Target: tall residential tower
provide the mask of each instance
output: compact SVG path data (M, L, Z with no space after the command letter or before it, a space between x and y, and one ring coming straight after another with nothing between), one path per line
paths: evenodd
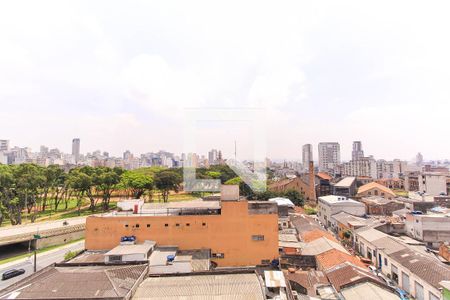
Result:
M308 170L309 166L309 162L313 161L313 157L312 146L311 144L304 144L302 148L302 165L304 170Z
M80 139L78 138L74 138L72 141L72 156L74 157L75 163L76 164L78 164L80 156Z
M318 147L319 159L319 170L322 171L334 171L335 167L340 164L340 147L339 143L335 142L321 142L323 143L319 143Z

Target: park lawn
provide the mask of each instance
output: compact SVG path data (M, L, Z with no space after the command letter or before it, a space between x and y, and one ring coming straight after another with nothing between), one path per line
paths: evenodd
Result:
M63 219L77 217L82 216L86 216L94 214L103 213L102 204L101 202L100 202L96 204L94 213L91 211L89 207L85 207L80 210L80 213L78 213L78 210L74 210L63 213L59 215L56 219ZM113 210L117 208L117 202L110 202L109 206L109 210Z

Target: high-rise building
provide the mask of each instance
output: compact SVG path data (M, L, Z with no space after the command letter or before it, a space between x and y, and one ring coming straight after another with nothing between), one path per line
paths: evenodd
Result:
M422 166L423 162L423 155L419 152L416 156L416 165L418 166Z
M312 145L310 144L304 144L302 148L302 163L304 171L309 169L309 163L314 160L313 159Z
M5 152L9 151L9 140L0 140L0 151L4 151Z
M324 171L333 172L336 166L340 164L340 147L339 143L335 142L321 142L323 143L319 143L318 147L319 159L319 167L320 171Z
M209 165L210 165L218 164L218 150L214 149L212 149L212 150L208 152L208 159Z
M75 163L76 165L79 161L80 155L80 139L78 138L74 138L72 141L72 156L74 157Z
M352 156L352 160L354 160L354 161L362 159L364 157L364 153L362 149L362 145L361 141L354 141L353 144Z

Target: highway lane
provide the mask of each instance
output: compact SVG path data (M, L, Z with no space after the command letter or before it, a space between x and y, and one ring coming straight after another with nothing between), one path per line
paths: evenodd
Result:
M78 242L66 245L60 247L37 255L37 270L40 270L54 263L60 262L64 260L64 255L69 251L76 251L84 249L84 240ZM32 274L33 272L33 254L28 258L22 259L14 263L14 262L3 265L0 265L0 274L8 270L13 269L17 269L21 268L25 270L25 273L19 276L6 280L0 280L0 293L1 295L1 290L22 279Z

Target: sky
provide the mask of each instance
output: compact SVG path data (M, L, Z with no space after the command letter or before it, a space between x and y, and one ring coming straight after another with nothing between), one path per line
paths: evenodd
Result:
M340 142L342 159L351 159L352 140L361 140L366 154L385 159L400 158L410 160L420 151L426 160L450 158L450 141L448 137L450 104L450 1L438 1L203 1L0 1L0 139L9 139L12 145L28 146L37 151L42 144L69 152L72 138L80 137L82 153L99 149L118 155L128 149L135 153L163 150L179 153L185 149L187 128L193 110L203 119L195 123L195 152L204 153L212 148L222 149L225 155L233 155L235 140L239 158L251 158L257 146L255 135L265 140L267 156L274 159L301 159L301 146L307 142L314 145L316 159L318 142ZM249 109L257 111L258 119L239 119ZM214 118L221 111L233 116L225 121Z

